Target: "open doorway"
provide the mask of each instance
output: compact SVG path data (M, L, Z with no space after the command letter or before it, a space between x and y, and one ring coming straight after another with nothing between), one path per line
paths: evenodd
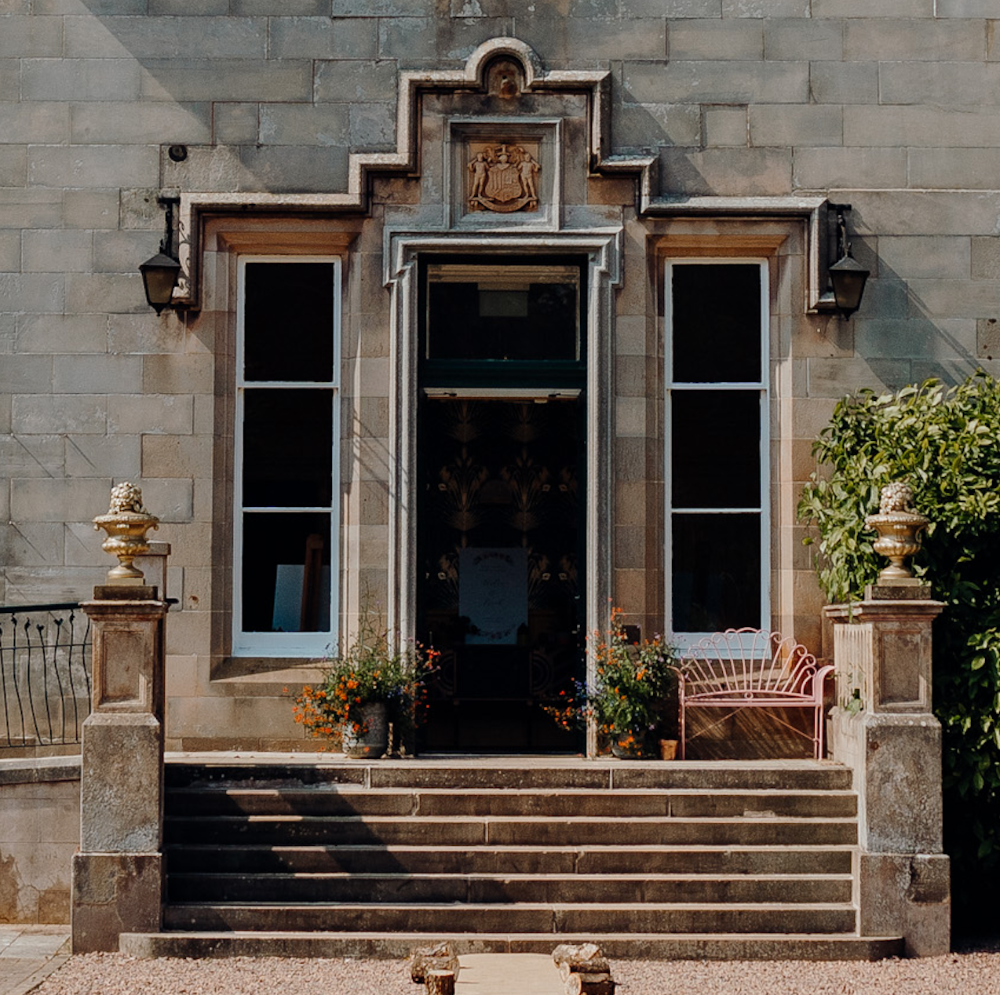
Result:
M579 752L583 738L561 730L544 709L558 703L559 691L584 674L586 425L581 300L583 267L578 260L472 263L436 260L425 263L422 300L421 398L418 408L417 636L442 652L441 669L433 686L421 746L426 751L499 752Z

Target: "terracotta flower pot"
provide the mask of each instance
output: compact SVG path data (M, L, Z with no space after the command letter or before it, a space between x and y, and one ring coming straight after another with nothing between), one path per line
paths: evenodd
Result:
M660 755L660 759L666 761L675 759L677 753L679 740L659 739Z

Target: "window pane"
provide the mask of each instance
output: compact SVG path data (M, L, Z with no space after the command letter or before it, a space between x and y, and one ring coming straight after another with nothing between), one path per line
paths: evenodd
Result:
M577 282L526 282L523 286L483 287L480 282L450 282L431 282L428 289L429 299L427 358L434 360L576 360L578 356L578 309L579 287Z
M244 513L243 519L242 596L243 630L249 632L330 632L331 573L330 569L331 515L322 513L288 514Z
M759 382L761 378L760 267L754 264L708 264L704 265L677 265L672 268L673 352L673 382Z
M329 507L332 502L332 423L334 391L327 389L247 389L245 393L243 459L243 505L253 507Z
M673 561L672 566L673 589L672 594L673 628L675 632L709 632L744 626L760 627L761 561L760 536L760 516L756 514L675 514L672 518Z
M244 376L246 381L333 381L333 346L334 266L330 263L247 263L245 279L244 358Z
M758 391L696 391L678 390L671 393L671 442L672 446L671 477L673 507L760 508L760 395Z

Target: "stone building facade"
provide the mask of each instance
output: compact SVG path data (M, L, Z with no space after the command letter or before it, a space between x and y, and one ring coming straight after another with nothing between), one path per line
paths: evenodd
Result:
M83 599L107 568L89 520L105 509L111 483L135 480L172 548L167 593L179 599L168 622L167 747L302 747L282 688L309 678L312 661L376 603L403 636L432 639L448 657L429 745L446 749L563 749L536 710L579 666L581 634L605 623L609 598L643 634L666 631L678 642L728 624L781 628L821 652L821 600L795 511L813 440L843 393L997 369L1000 254L999 18L991 0L481 0L0 0L0 424L3 458L0 595L6 604ZM826 271L837 256L834 205L843 205L854 255L871 274L860 310L848 321L834 310ZM183 275L161 316L146 304L138 268L163 235L168 203Z

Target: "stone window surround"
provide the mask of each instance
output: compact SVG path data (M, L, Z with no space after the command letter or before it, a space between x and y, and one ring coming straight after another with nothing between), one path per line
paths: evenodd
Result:
M238 264L240 256L339 257L341 261L341 319L342 327L360 306L351 288L351 247L360 232L361 219L315 219L244 215L209 219L205 226L202 261L204 305L197 321L212 338L214 348L216 396L212 505L211 654L214 674L223 665L228 676L279 666L279 658L230 657L233 645L234 550L235 466L235 407Z
M791 449L794 436L795 397L801 395L801 385L796 383L795 332L816 323L807 306L815 286L810 264L816 236L815 218L791 215L784 217L685 217L647 221L647 255L656 262L651 268L655 285L656 314L647 316L647 322L655 322L656 351L662 371L665 354L665 261L705 257L723 260L765 259L769 267L769 344L770 422L768 428L771 448L769 477L771 628L799 636L802 611L796 607L797 594L791 548L798 540L792 534L797 524L796 508L798 495L791 472ZM657 433L658 451L665 452L665 432L661 414ZM660 524L661 546L666 541Z

